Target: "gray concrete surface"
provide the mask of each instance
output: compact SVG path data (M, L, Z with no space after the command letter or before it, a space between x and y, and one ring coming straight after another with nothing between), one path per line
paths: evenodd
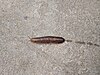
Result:
M32 37L41 36L52 35L61 36L67 39L69 39L81 41L89 41L95 43L100 44L100 0L0 0L0 75L100 75L100 47L84 45L73 43L68 43L66 42L62 44L56 45L42 45L34 44L30 42L28 36Z

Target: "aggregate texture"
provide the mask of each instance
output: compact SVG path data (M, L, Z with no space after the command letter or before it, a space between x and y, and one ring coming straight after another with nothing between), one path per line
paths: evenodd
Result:
M67 42L60 44L35 44L29 41L28 35L29 37L48 36L61 36L67 39L65 40L70 39L74 41L84 41L88 42L89 41L95 43L100 44L100 0L0 0L0 75L100 75L100 47L86 45L81 44L77 44L73 42Z

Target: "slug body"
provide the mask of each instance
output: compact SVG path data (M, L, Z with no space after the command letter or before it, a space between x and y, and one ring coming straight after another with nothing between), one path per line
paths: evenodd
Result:
M30 41L34 43L41 44L59 44L65 42L65 39L61 37L53 36L42 36L44 37L39 37L31 38Z

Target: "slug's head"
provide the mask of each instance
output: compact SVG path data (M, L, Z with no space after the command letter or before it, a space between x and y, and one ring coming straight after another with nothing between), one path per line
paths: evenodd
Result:
M28 35L29 41L30 41L34 43L36 43L38 40L38 38L30 38Z
M32 37L31 39L28 35L29 41L33 42L32 41Z

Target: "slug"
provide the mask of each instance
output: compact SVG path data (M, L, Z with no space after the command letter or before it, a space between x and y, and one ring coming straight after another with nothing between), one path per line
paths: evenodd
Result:
M65 39L63 37L51 36L42 36L44 37L40 37L30 38L30 41L34 43L43 44L59 44L65 42Z

